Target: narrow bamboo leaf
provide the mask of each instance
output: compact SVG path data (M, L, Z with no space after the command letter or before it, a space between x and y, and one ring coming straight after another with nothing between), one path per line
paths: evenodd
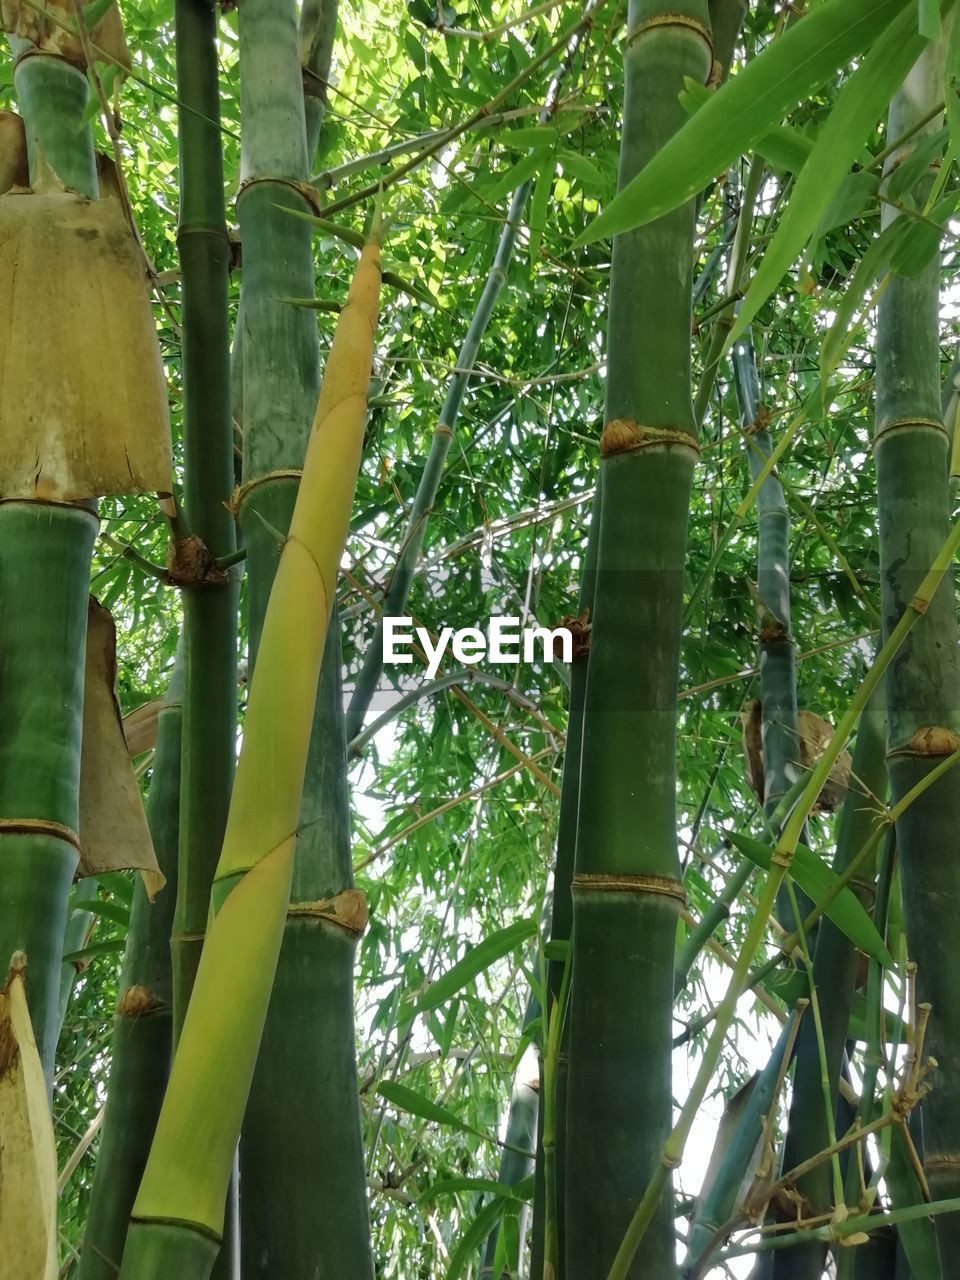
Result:
M125 947L125 938L113 938L94 943L75 951L65 954L62 958L65 963L80 963L104 955L121 953Z
M448 1268L445 1274L445 1280L457 1280L463 1273L468 1262L503 1216L508 1202L502 1197L493 1200L478 1212L471 1225L460 1238L456 1247L451 1256Z
M571 174L579 180L589 185L600 186L605 185L606 180L600 170L586 157L576 152L568 150L562 150L558 152L557 158L563 166L565 172Z
M956 193L944 198L925 218L911 218L908 214L897 220L903 227L903 233L891 253L890 268L896 274L908 277L916 276L922 272L939 250L945 224L956 211L958 199Z
M536 176L544 160L542 152L536 151L511 164L510 168L489 188L485 190L485 198L492 204L496 204L505 196Z
M885 965L892 966L893 961L875 925L854 893L845 885L826 911L826 915L862 950ZM790 873L804 893L816 903L835 887L839 878L827 864L805 845L798 845L790 867ZM771 852L769 847L756 840L738 833L728 832L728 837L733 845L758 866L769 869Z
M950 131L945 127L923 137L911 147L910 151L892 171L887 182L886 193L890 198L899 202L912 196L914 189L929 168L942 153Z
M800 174L776 234L761 263L737 317L730 339L741 336L820 224L851 165L855 161L875 123L921 52L926 40L917 32L913 13L905 10L889 24L854 74L846 81L805 165Z
M941 33L941 21L939 0L919 0L919 15L918 28L921 35L928 40L936 39Z
M817 228L816 234L820 236L837 227L845 226L861 215L879 194L880 180L876 174L863 171L847 174L826 209Z
M464 1122L448 1109L436 1103L417 1091L393 1081L385 1081L378 1086L377 1091L379 1095L403 1112L414 1115L443 1127L452 1128L464 1133L486 1137L481 1131Z
M556 128L548 126L531 126L512 129L501 137L502 145L514 149L523 149L534 148L542 150L551 148L556 145L559 135Z
M83 899L78 897L71 902L71 911L84 911L92 915L102 918L109 919L125 927L129 926L130 916L129 906L96 898L92 899Z
M555 165L552 156L541 170L535 186L531 202L529 218L530 236L530 259L532 264L538 260L543 235L546 225L547 210L552 189L555 170Z
M799 172L813 148L813 141L797 129L786 125L774 125L754 141L753 150L773 167L785 169L792 172ZM685 81L685 88L679 96L681 104L691 116L715 95L710 89L688 77Z
M532 1177L514 1185L491 1179L462 1177L446 1179L435 1183L419 1196L417 1203L430 1202L444 1195L459 1194L463 1192L480 1193L505 1197L521 1201L529 1200L533 1192L533 1181Z
M584 243L630 230L663 215L692 197L751 147L762 134L821 85L837 69L869 47L911 0L826 0L777 39L715 94L581 234L576 243ZM911 8L912 28L916 35L915 12Z
M536 920L524 918L489 936L471 950L422 994L417 1001L417 1008L420 1012L433 1008L447 1000L498 960L510 953L537 933Z

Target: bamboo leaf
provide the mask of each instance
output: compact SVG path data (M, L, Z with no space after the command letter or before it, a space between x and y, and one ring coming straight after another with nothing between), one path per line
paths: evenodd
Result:
M827 214L847 171L855 160L876 121L921 52L926 40L916 31L914 15L905 10L888 26L855 73L846 81L801 173L774 238L761 263L744 300L732 332L732 341L741 336Z
M453 1128L461 1132L476 1136L487 1137L480 1130L464 1122L450 1110L433 1101L421 1093L394 1081L386 1081L377 1086L377 1093L387 1101L403 1112L417 1116L442 1127Z
M918 0L919 5L918 28L921 35L928 40L936 39L941 34L941 20L939 0Z
M419 1196L417 1203L430 1202L441 1196L466 1192L487 1194L505 1197L519 1201L528 1201L533 1193L533 1178L529 1177L516 1184L502 1183L493 1179L461 1177L446 1179L436 1182Z
M530 235L530 262L535 264L539 256L541 242L546 225L547 210L552 189L555 170L555 165L552 158L541 170L535 186L531 202L529 219Z
M469 1260L501 1219L509 1202L503 1198L496 1198L478 1212L471 1225L461 1236L456 1247L451 1256L449 1265L445 1275L445 1280L457 1280L462 1275Z
M844 886L826 910L826 915L864 952L887 966L893 966L893 961L874 923L852 890ZM836 887L839 877L820 857L806 846L799 844L790 865L790 873L801 889L815 904ZM770 867L771 849L761 842L738 833L728 832L728 837L733 845L758 866L766 870Z
M543 162L543 153L533 152L510 165L510 167L492 186L485 191L485 198L492 204L496 204L505 196L536 176Z
M581 154L570 150L560 150L556 157L563 166L565 172L571 174L580 181L589 185L600 186L605 185L606 180L601 172L591 161Z
M779 124L771 127L754 141L753 150L773 167L785 169L792 172L799 172L813 148L813 141L796 128ZM685 81L685 87L679 96L681 104L691 116L715 96L709 88L688 77Z
M420 1012L433 1008L449 999L498 960L516 950L519 946L537 933L537 923L532 918L516 922L484 939L435 982L419 997L416 1008Z
M769 45L737 75L731 78L655 156L573 243L586 243L633 229L663 215L692 197L748 150L763 133L821 85L835 71L871 45L910 0L827 0Z

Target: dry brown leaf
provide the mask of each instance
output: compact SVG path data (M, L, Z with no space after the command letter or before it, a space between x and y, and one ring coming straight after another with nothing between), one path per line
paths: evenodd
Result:
M43 52L55 55L80 67L86 67L86 60L78 29L73 0L24 0L0 0L0 30L32 42ZM95 60L110 63L117 62L128 71L132 67L118 7L115 3L94 26L89 34Z
M91 597L89 609L84 691L83 735L80 783L80 876L89 876L120 869L135 868L141 870L150 899L166 882L158 867L141 800L139 786L130 759L114 689L116 675L115 630L110 612Z
M72 502L114 494L170 493L172 468L166 384L142 257L114 199L92 200L60 190L37 190L0 196L0 497Z

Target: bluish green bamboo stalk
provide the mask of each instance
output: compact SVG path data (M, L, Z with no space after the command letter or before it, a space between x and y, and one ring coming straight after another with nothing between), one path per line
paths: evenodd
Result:
M44 1072L50 1083L59 1024L62 949L70 890L78 859L79 788L84 666L91 557L98 524L93 505L69 505L8 500L0 505L0 600L5 611L0 644L0 813L3 875L0 881L0 967L4 972L14 950L27 953L26 985L32 1021ZM13 78L25 126L32 180L39 173L40 151L64 184L95 198L98 188L91 130L83 122L89 92L84 72L56 57L38 54L22 40L10 42L18 57Z
M671 1031L676 924L682 890L676 840L675 719L688 507L697 448L690 382L690 338L694 207L692 202L662 219L614 239L610 288L605 426L601 442L602 496L595 599L585 701L576 864L565 1155L565 1273L571 1280L606 1276L621 1246L642 1189L653 1178L670 1181L660 1153L672 1126ZM631 0L624 54L625 91L619 182L621 189L684 122L677 96L686 76L705 83L712 61L706 2ZM676 1270L672 1204L664 1195L651 1216L642 1259L631 1262L623 1274L668 1280ZM638 309L638 299L653 299L658 306Z
M822 1057L812 1020L801 1028L783 1159L785 1169L795 1168L834 1141L825 1107L823 1080L827 1080L831 1118L835 1110L857 969L857 953L851 941L827 918L818 927L812 974L822 1031ZM834 870L842 874L857 852L876 835L883 822L882 802L886 789L885 745L886 733L885 701L882 686L873 696L860 721L849 788L839 819ZM827 1252L821 1242L812 1242L777 1257L772 1269L775 1280L820 1280ZM806 1198L813 1214L828 1212L832 1207L831 1165L825 1161L798 1181L797 1188ZM875 882L875 857L871 857L858 871L855 889L864 905L870 906Z
M789 1067L796 1035L796 1026L791 1023L785 1026L766 1064L757 1077L732 1139L706 1195L698 1197L687 1244L686 1274L699 1263L704 1250L711 1244L717 1233L731 1218L737 1206L737 1199L760 1141L768 1115L775 1104L779 1087Z
M146 814L159 867L168 882L151 905L139 876L135 885L120 988L121 996L114 1020L111 1069L94 1183L86 1223L78 1280L113 1280L118 1274L133 1201L144 1169L166 1085L172 1051L173 988L170 943L176 898L180 810L183 663L180 655L158 718L157 742L146 804Z
M948 526L947 439L942 423L939 332L939 261L936 257L924 271L913 277L893 276L881 299L878 317L876 456L879 513L882 602L885 633L893 629ZM960 862L949 854L960 824L960 775L952 769L912 803L896 824L910 955L918 963L918 993L933 1007L924 1051L940 1064L931 1079L932 1091L922 1104L925 1168L933 1199L960 1195L960 1011L955 990L957 920L960 916ZM887 677L888 757L892 796L896 802L954 751L960 740L960 660L955 599L950 578L908 638ZM930 45L890 109L889 136L895 139L943 99L942 45ZM952 1274L960 1251L960 1220L951 1214L936 1221L943 1275ZM899 162L938 122L932 119L890 163ZM923 201L931 179L925 175L913 196ZM883 217L887 223L896 214L888 209Z
M571 666L568 720L561 780L561 791L548 938L553 945L570 943L573 926L572 882L575 864L579 806L579 787L584 705L590 644L584 643L575 649ZM562 1266L564 1243L564 1167L567 1059L566 1052L567 1037L564 1033L554 1070L553 1133L548 1135L555 1183L550 1192L555 1202L552 1209L558 1224L558 1261ZM543 1275L547 1187L544 1168L544 1105L538 1111L534 1206L531 1241L531 1276ZM578 603L579 616L589 619L592 614L602 498L598 480L584 557ZM540 1077L541 1097L545 1089L543 1054L550 1011L558 1007L567 960L552 959L547 962L546 983L548 1007L541 1044Z
M353 1013L353 963L357 934L317 908L353 888L337 619L334 611L324 660L304 792L289 915L240 1145L242 1273L245 1280L259 1277L325 1275L373 1277L356 1073ZM248 553L248 626L252 666L277 561L276 529L282 534L289 526L319 384L319 346L314 313L277 300L312 297L315 290L310 226L282 210L313 212L302 190L319 126L319 111L311 110L309 139L302 86L301 39L293 0L249 0L240 13L240 39L243 187L237 204L245 257L238 339L242 349L244 459L239 513ZM324 1213L324 1230L314 1229L319 1208ZM320 11L312 6L302 21L317 19Z
M383 669L383 616L397 616L402 614L416 570L428 521L434 506L446 458L452 443L460 410L485 331L505 282L525 209L533 184L532 179L517 188L511 199L492 265L485 281L474 315L460 349L410 512L396 563L385 590L381 615L363 661L346 713L346 734L350 742L358 735L378 685ZM554 112L560 84L565 77L582 42L584 31L579 27L570 41L560 69L553 80L538 118L541 124L548 122ZM588 0L583 11L588 15L596 6L597 0Z

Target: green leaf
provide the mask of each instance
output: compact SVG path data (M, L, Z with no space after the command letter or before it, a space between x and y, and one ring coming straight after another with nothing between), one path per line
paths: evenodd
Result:
M461 1236L450 1258L450 1262L444 1280L457 1280L463 1273L468 1262L501 1219L509 1202L501 1197L492 1201L478 1212L471 1225Z
M571 174L580 181L589 185L602 186L606 184L606 180L598 168L582 154L568 150L562 150L558 152L557 158L563 166L565 173Z
M832 922L854 942L857 947L886 966L893 966L893 961L874 923L859 900L849 887L844 886L825 912ZM790 874L806 895L816 904L837 885L839 877L816 853L801 844L797 848L790 865ZM763 869L769 869L771 862L771 850L769 846L739 833L727 832L728 838L737 849Z
M573 243L586 243L630 230L669 212L702 190L717 174L722 173L798 103L806 99L838 69L867 49L911 0L824 0L719 89L673 138L669 140Z
M442 1127L453 1128L460 1132L487 1138L481 1131L459 1119L452 1111L434 1102L421 1093L408 1087L393 1081L386 1081L377 1086L377 1093L387 1101L403 1112L417 1116Z
M64 963L78 963L105 955L118 954L124 950L126 943L124 938L114 938L94 943L75 951L63 955L62 959Z
M521 150L536 149L540 150L551 149L556 145L559 135L556 128L548 126L530 126L514 128L503 134L500 140L502 145L515 150Z
M417 1203L431 1202L441 1196L466 1192L488 1194L521 1201L529 1200L533 1193L532 1179L525 1179L517 1184L502 1183L493 1179L462 1177L446 1179L436 1182L419 1196Z
M743 333L821 223L845 176L879 117L926 44L915 28L914 15L905 10L888 26L854 74L846 81L800 175L775 235L752 282L732 330L732 341Z
M536 176L543 162L542 152L534 152L515 162L488 188L483 189L484 198L491 204L496 204L505 196Z
M466 955L427 989L418 999L416 1007L419 1012L433 1008L449 999L480 974L489 968L498 960L514 951L524 942L536 935L538 927L534 919L523 919L489 936L468 951Z
M941 21L939 0L919 0L918 27L919 33L928 40L936 39L941 34Z
M849 174L843 179L839 188L827 207L817 228L816 235L822 236L834 228L846 226L862 214L879 195L880 179L876 174L864 171L858 171Z
M774 167L796 172L801 169L813 147L813 142L797 129L784 125L774 125L754 141L753 150ZM691 116L709 101L714 95L710 89L687 76L679 98L681 104Z
M552 157L550 162L542 168L536 183L531 201L529 218L530 238L530 262L535 264L539 256L541 242L546 225L547 211L554 178L555 167Z

